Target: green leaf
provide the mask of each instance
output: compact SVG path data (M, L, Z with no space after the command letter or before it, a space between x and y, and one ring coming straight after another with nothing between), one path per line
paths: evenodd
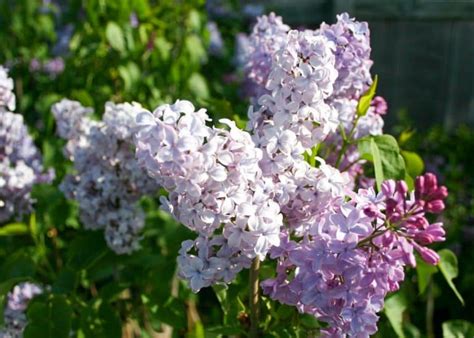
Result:
M162 36L158 36L154 41L154 46L160 57L163 61L168 61L173 46L170 42L166 40L166 38Z
M420 260L417 256L417 263L416 268L418 284L419 293L422 294L424 293L431 280L433 275L438 272L438 271L437 267L426 263L421 259Z
M87 231L82 235L78 236L75 240L71 242L67 256L67 264L71 269L76 270L87 269L108 252L108 250L101 231Z
M67 293L71 292L75 289L77 282L78 277L76 271L73 270L67 267L66 267L62 269L53 285L52 286L52 292L60 294L61 293Z
M384 312L398 337L404 338L405 336L403 329L403 313L407 307L407 303L405 298L401 292L397 292L385 301Z
M378 135L376 136L368 136L358 140L358 148L361 158L370 161L374 164L375 174L378 188L380 189L380 186L383 180L390 179L405 179L405 163L395 138L390 135Z
M0 236L6 236L21 235L26 234L29 232L29 228L26 224L22 223L11 223L4 226L0 227Z
M458 264L456 255L451 251L447 249L443 249L438 252L440 257L440 261L438 265L441 272L446 280L448 284L455 294L461 303L464 305L464 301L461 295L454 284L452 280L458 276Z
M105 33L106 35L107 40L111 46L113 48L120 52L124 52L125 50L125 41L123 32L119 25L116 23L111 21L107 24Z
M474 325L468 321L462 320L451 320L443 323L442 326L443 334L443 338L455 338L474 337Z
M206 61L207 59L207 53L202 41L198 35L192 34L188 36L187 36L185 41L185 45L188 53L189 55L189 60L193 65L197 65L202 63Z
M357 107L357 114L358 116L362 116L366 115L376 91L377 86L378 82L378 77L376 74L373 82L370 87L360 98Z
M122 335L122 324L120 318L113 307L107 303L102 302L98 309L91 307L87 307L81 312L80 325L85 337L92 338L120 338Z
M197 73L193 73L190 77L188 81L188 87L191 92L196 98L201 99L207 99L209 96L209 91L206 80L205 79L201 74Z
M378 147L373 138L371 138L370 143L371 152L373 159L374 168L377 187L380 192L381 189L381 185L385 178L384 177L382 162L380 151Z
M28 323L23 334L25 338L65 338L69 337L71 327L72 311L71 306L64 296L58 295L50 295L48 298L39 300L32 301L27 311Z
M156 317L161 321L175 328L181 329L186 327L187 324L186 309L184 302L176 298L172 297L171 296L164 306L159 307L156 312Z
M415 177L422 174L424 171L424 163L422 159L417 153L403 150L402 149L401 154L405 161L407 173L412 177Z
M206 337L203 324L199 321L195 323L194 322L194 326L192 330L188 333L187 338L204 338Z

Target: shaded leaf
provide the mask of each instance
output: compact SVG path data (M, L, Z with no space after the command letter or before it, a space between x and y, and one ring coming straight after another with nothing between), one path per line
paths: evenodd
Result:
M30 305L27 312L28 324L25 329L24 334L24 338L65 338L69 337L71 326L72 309L69 303L64 296L56 295L52 295L43 300L33 301Z
M125 42L124 35L122 30L118 24L114 22L109 22L106 27L106 31L105 32L107 40L111 46L113 48L119 51L119 52L123 52L125 49Z
M405 161L406 168L407 172L411 177L415 177L422 174L424 171L424 163L422 159L417 153L403 150L402 149L401 154Z
M4 226L0 227L0 236L9 236L26 234L29 232L29 228L26 224L22 223L11 223Z
M404 338L405 336L403 329L403 313L407 307L407 303L405 298L402 293L398 292L388 298L385 302L384 311L389 321L398 337Z
M450 287L453 291L460 302L464 305L464 301L461 295L454 284L452 280L458 276L458 263L456 255L451 251L447 249L443 249L438 252L440 257L440 261L438 265L440 270L447 282Z
M474 337L474 325L468 321L462 320L453 320L442 323L443 338L455 338Z

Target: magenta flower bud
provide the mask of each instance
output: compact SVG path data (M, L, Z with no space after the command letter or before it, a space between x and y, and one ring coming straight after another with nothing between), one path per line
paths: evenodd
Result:
M388 106L386 101L383 97L379 96L377 96L372 100L371 105L371 106L375 108L375 113L381 115L385 115L388 109Z
M426 192L432 191L433 190L437 188L437 180L436 175L435 175L432 173L426 173L425 176L425 186Z
M393 195L395 191L396 187L396 182L393 180L387 180L383 182L381 188L383 194L388 197Z
M404 196L408 191L408 187L405 181L398 181L397 184L397 191Z
M440 259L439 255L434 251L428 248L421 246L416 243L413 243L414 248L417 250L423 260L427 263L433 265L437 265Z
M426 203L425 208L426 212L435 213L439 213L444 210L445 206L443 201L441 200L435 200Z
M379 214L379 212L378 208L374 205L370 205L364 209L364 213L369 217L374 218Z
M423 176L419 176L416 178L415 185L415 197L419 200L424 193L425 191L425 177Z
M441 186L437 188L436 191L432 192L429 196L430 199L433 200L441 200L445 199L448 195L448 190L445 186Z

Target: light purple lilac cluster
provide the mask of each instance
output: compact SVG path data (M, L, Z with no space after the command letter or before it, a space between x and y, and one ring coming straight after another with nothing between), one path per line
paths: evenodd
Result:
M429 264L438 264L439 256L425 245L444 240L445 233L441 223L429 223L425 214L441 212L444 208L443 199L447 197L447 189L443 186L438 186L435 175L426 174L417 178L415 192L409 192L405 182L388 180L383 183L381 192L376 194L373 189L362 189L352 195L352 200L333 204L332 209L311 226L300 241L290 240L288 231L282 232L281 246L272 248L270 258L278 260L276 277L262 282L264 292L274 299L286 304L295 306L301 311L313 314L318 318L329 323L330 327L324 334L338 337L347 334L351 336L365 337L377 331L377 312L382 311L385 296L390 292L397 291L404 278L404 265L416 266L414 250Z
M415 266L415 251L429 264L437 264L440 257L426 245L444 240L444 230L441 223L430 223L425 215L443 211L447 188L438 185L434 174L417 177L414 192L402 181L385 180L379 193L375 193L373 180L355 180L364 173L354 141L366 136L381 134L387 105L383 98L375 97L364 117L356 114L359 98L372 82L369 71L371 66L369 33L367 23L359 23L342 13L334 25L323 24L318 31L292 31L273 14L260 18L249 40L244 58L247 80L253 83L253 105L249 110L248 133L241 131L230 120L220 120L228 129L205 126L209 119L204 110L197 110L188 100L158 107L153 113L143 112L137 115L136 145L138 161L170 194L161 203L179 221L199 234L197 239L183 242L178 259L179 275L188 281L194 291L219 282L229 283L241 269L249 267L252 258L269 259L276 261L276 276L262 282L264 292L275 300L297 307L299 311L312 314L330 325L322 334L333 337L355 336L367 337L377 330L377 320L387 294L397 290L404 277L404 266ZM351 144L344 143L343 135L350 138Z
M158 183L169 192L168 198L162 197L162 204L175 218L200 236L194 241L187 241L183 243L178 260L180 275L187 280L194 291L213 284L219 281L230 282L241 269L250 265L251 259L258 257L263 260L270 248L279 245L279 236L282 219L279 206L272 198L273 185L271 181L264 179L259 164L263 152L255 146L249 134L237 128L234 122L226 119L219 120L227 129L206 126L208 116L203 108L197 111L189 101L178 101L174 104L160 106L153 113L143 112L137 116L138 131L136 137L138 161Z
M54 177L54 172L50 171L44 174L41 155L28 132L22 116L11 111L15 109L15 96L13 92L13 80L8 75L4 68L0 65L0 224L5 222L14 217L19 217L32 211L32 202L31 191L34 184L51 182Z
M29 303L34 297L43 293L43 289L37 285L30 282L24 282L15 286L12 291L8 293L7 300L3 315L4 317L4 328L0 330L0 338L23 338L23 331L27 324L26 311Z
M139 167L135 159L134 147L132 141L136 115L143 110L139 104L119 104L107 103L102 121L95 121L89 117L93 110L84 107L78 102L64 99L53 106L52 111L57 123L57 132L59 136L67 141L64 151L67 158L74 162L74 174L67 175L62 183L61 188L68 198L76 200L79 204L81 220L86 229L104 229L106 241L110 248L118 254L130 253L139 248L140 233L144 225L144 213L137 204L140 198L144 195L156 192L158 188L153 179L149 178L144 170Z
M243 34L238 35L236 42L237 44L237 63L243 69L245 77L245 83L246 95L257 98L261 95L267 92L265 87L271 70L273 56L286 42L287 31L291 28L283 23L281 18L272 13L268 16L263 16L259 17L253 29L253 33L248 37Z

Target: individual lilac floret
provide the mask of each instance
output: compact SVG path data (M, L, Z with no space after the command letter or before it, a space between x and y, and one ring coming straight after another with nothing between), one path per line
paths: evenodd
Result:
M54 172L50 171L44 174L41 155L28 132L22 116L6 110L14 106L15 98L12 92L9 93L1 91L5 88L0 83L0 224L9 220L15 216L19 218L25 214L31 212L33 201L31 197L31 191L34 184L51 182L54 177ZM7 77L7 83L13 84L12 80ZM3 69L0 65L0 78L2 75Z
M319 33L326 37L335 44L336 67L338 74L334 87L333 97L357 98L367 90L372 81L370 71L373 62L370 58L371 47L370 46L370 31L366 22L357 22L346 13L337 16L337 23L330 25L323 23Z
M8 293L6 305L4 311L4 328L0 330L0 338L19 338L23 337L23 331L27 324L26 310L30 301L36 296L43 293L43 289L37 285L29 282L25 282L17 285Z
M207 262L203 261L221 253L231 261L239 260L241 256L251 259L258 257L263 260L270 248L279 244L279 234L282 221L279 206L270 197L258 164L262 155L261 150L256 148L249 134L237 128L234 122L224 119L219 121L229 129L211 128L205 124L209 119L204 109L196 110L189 101L178 101L174 104L160 106L153 113L145 112L138 115L137 119L138 129L136 137L137 155L139 162L157 182L169 192L168 198L162 198L163 207L179 221L200 235L199 243L211 243L212 249L202 249L204 244L193 244L182 251L182 257L178 261L180 269L180 275L189 280L194 291L221 280L228 281L220 272L225 267L221 263L211 278L206 272L207 282L192 282L192 275L189 269L208 269ZM200 261L187 251L194 245L199 253ZM216 232L223 235L216 237Z
M60 187L68 198L76 200L79 204L81 221L87 229L104 229L106 242L112 250L119 254L131 253L139 248L140 233L144 225L144 214L137 204L140 198L146 194L151 194L157 191L158 187L143 169L139 168L135 158L134 146L132 141L135 116L144 109L137 104L119 104L107 103L102 121L94 121L88 117L93 111L89 108L83 108L79 102L63 100L53 106L52 111L57 123L57 134L68 141L64 149L65 154L74 164L74 174L66 176Z
M251 35L246 40L243 35L237 40L240 44L237 49L237 59L240 61L239 66L243 69L245 77L245 81L244 85L247 96L257 98L268 91L265 87L272 68L272 59L274 54L286 43L287 33L290 28L282 22L282 18L271 12L268 16L264 15L258 18Z
M13 111L15 110L16 104L15 96L13 92L14 84L12 79L8 76L7 70L4 67L0 65L0 111L6 110Z

